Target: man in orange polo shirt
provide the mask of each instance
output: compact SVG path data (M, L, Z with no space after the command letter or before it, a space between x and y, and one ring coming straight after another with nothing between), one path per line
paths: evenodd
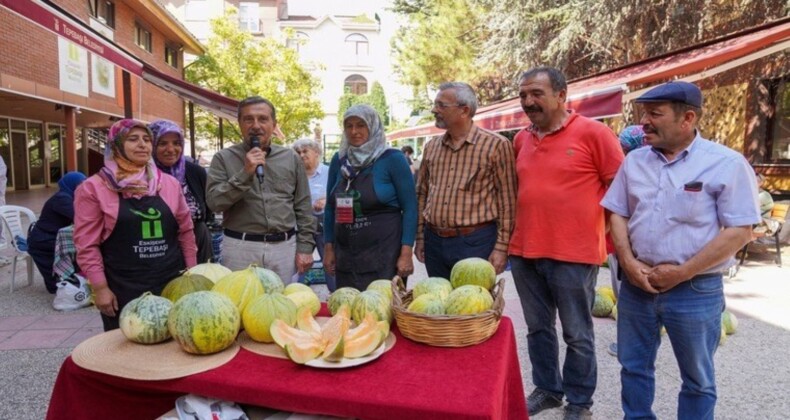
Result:
M597 372L591 311L598 268L605 258L604 212L599 203L624 158L617 136L607 126L566 109L567 85L564 75L556 68L540 67L525 72L520 79L520 104L533 124L518 133L514 140L518 185L516 223L509 247L510 260L514 279L528 327L528 346L535 389L527 400L530 414L562 405L563 395L567 400L565 419L591 419L592 396L596 388ZM559 346L555 321L558 312L567 349L564 366L560 369L558 358Z

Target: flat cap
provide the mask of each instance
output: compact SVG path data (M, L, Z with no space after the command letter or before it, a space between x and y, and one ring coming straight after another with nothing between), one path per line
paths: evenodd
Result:
M702 109L702 94L700 90L695 84L682 81L671 81L655 87L654 87L636 99L635 102L639 103L650 102L675 102L682 103Z

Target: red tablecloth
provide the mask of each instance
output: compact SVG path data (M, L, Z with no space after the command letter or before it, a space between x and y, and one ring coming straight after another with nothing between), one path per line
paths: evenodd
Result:
M261 356L243 349L229 363L216 369L180 379L160 381L142 381L125 379L87 370L76 365L70 357L64 361L55 384L48 411L48 419L138 419L155 418L173 408L175 400L180 396L189 393L289 411L371 419L528 419L513 328L510 318L503 317L498 330L492 338L479 345L461 348L441 348L419 344L402 337L396 329L397 343L391 350L369 364L346 369L319 369L298 365L291 361Z

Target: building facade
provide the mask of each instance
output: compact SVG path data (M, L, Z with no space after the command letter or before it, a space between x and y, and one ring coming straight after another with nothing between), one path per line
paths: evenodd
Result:
M301 62L307 70L321 81L322 89L318 94L325 116L322 120L313 122L315 135L321 140L325 140L330 150L338 143L342 131L338 122L339 99L347 89L358 94L368 94L375 81L382 85L390 110L390 115L401 120L407 118L410 111L406 102L410 96L410 91L398 83L394 75L390 54L390 41L397 28L396 16L387 10L391 4L390 0L349 1L341 0L263 0L259 1L219 0L167 0L162 2L193 33L203 42L210 36L210 20L225 13L231 7L238 9L239 26L257 37L272 37L299 52Z
M177 80L183 80L184 52L203 54L203 47L157 0L17 0L0 2L0 111L0 153L8 167L8 187L17 190L44 187L55 183L68 169L92 173L101 166L102 133L117 119L131 117L147 121L165 117L184 126L184 101L166 89L147 80L146 74Z

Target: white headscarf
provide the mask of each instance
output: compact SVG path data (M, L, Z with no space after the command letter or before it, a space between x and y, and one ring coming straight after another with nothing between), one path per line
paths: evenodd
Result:
M342 159L347 156L348 165L357 171L371 165L388 148L384 129L379 116L375 109L368 105L362 104L351 106L346 112L343 117L344 122L351 117L356 117L362 119L367 126L369 133L368 139L362 146L354 146L350 144L344 130L339 150L339 157Z

